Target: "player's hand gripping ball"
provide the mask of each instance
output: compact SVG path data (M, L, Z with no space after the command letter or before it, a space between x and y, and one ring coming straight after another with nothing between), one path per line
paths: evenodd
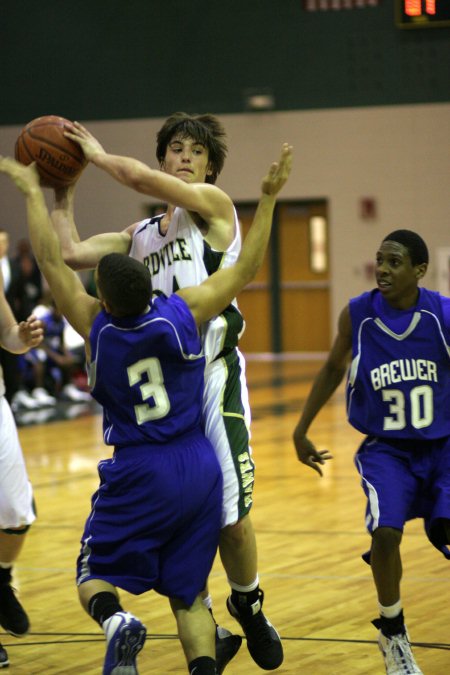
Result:
M44 187L57 188L65 187L75 182L85 167L87 163L82 150L78 144L64 136L64 125L72 123L63 117L52 115L37 118L29 122L22 130L16 142L15 149L15 158L26 166L35 161L41 179L41 183Z

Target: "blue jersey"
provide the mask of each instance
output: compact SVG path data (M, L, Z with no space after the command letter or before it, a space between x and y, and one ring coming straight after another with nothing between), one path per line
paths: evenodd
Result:
M90 382L92 396L104 407L103 428L105 443L118 446L157 442L162 443L184 434L201 428L204 373L205 363L196 324L186 303L177 294L167 298L159 297L154 299L149 310L138 317L116 318L102 310L95 319L90 334L91 353Z
M352 361L347 380L347 410L349 422L358 430L369 435L402 439L437 439L450 435L450 299L421 287L417 304L409 310L395 310L388 305L378 290L365 293L351 300L349 305L352 325Z
M63 316L56 314L51 310L49 310L39 318L45 323L44 334L44 343L48 345L53 351L61 353L63 352L64 333L66 322Z

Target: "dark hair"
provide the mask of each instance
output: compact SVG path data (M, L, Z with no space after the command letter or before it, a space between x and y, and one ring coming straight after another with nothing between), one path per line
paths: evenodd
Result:
M138 315L144 311L150 301L152 290L150 271L141 263L127 255L116 253L111 253L102 257L97 266L97 284L103 299L107 302L111 309L111 313L120 317Z
M383 239L383 241L393 241L402 244L407 249L410 256L412 265L417 265L429 262L429 256L428 249L423 239L416 233L412 231L404 229L400 229L392 232Z
M193 115L183 112L176 112L168 118L157 134L157 141L156 156L160 165L164 160L168 145L176 135L182 139L191 138L195 141L204 145L208 152L209 166L211 174L207 176L205 182L214 184L223 167L227 152L226 133L218 118L210 114Z

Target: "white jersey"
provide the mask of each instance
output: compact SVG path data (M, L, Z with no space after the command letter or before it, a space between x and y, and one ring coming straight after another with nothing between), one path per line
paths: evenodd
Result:
M206 359L203 413L205 421L205 431L215 450L223 472L223 500L222 527L234 524L250 510L252 504L253 474L254 467L249 444L250 411L245 376L245 363L237 348L238 340L244 329L244 322L235 301L219 316L212 319L202 329L203 347ZM180 288L198 285L219 268L233 265L238 257L241 246L241 234L236 212L234 211L235 236L231 244L224 253L212 249L187 211L176 207L165 236L161 234L160 225L163 215L142 221L135 227L130 252L130 256L144 263L150 271L154 292L169 296Z
M145 264L150 271L154 293L169 296L181 288L198 285L219 268L228 267L236 263L241 247L241 233L236 211L234 211L235 237L225 252L214 251L204 239L199 229L186 209L176 207L166 234L161 234L160 227L162 215L141 221L135 228L129 255ZM244 322L239 312L236 299L221 315L211 320L202 330L204 351L208 362L214 360L220 353L237 345L238 340L244 329Z

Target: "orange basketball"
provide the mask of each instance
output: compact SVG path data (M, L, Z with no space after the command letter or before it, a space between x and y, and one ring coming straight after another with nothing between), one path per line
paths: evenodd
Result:
M46 187L56 188L68 186L77 180L87 163L82 150L78 144L64 136L64 125L71 123L67 119L53 115L48 115L37 118L28 123L22 130L16 142L15 149L15 158L26 166L35 160L41 179L41 184Z

